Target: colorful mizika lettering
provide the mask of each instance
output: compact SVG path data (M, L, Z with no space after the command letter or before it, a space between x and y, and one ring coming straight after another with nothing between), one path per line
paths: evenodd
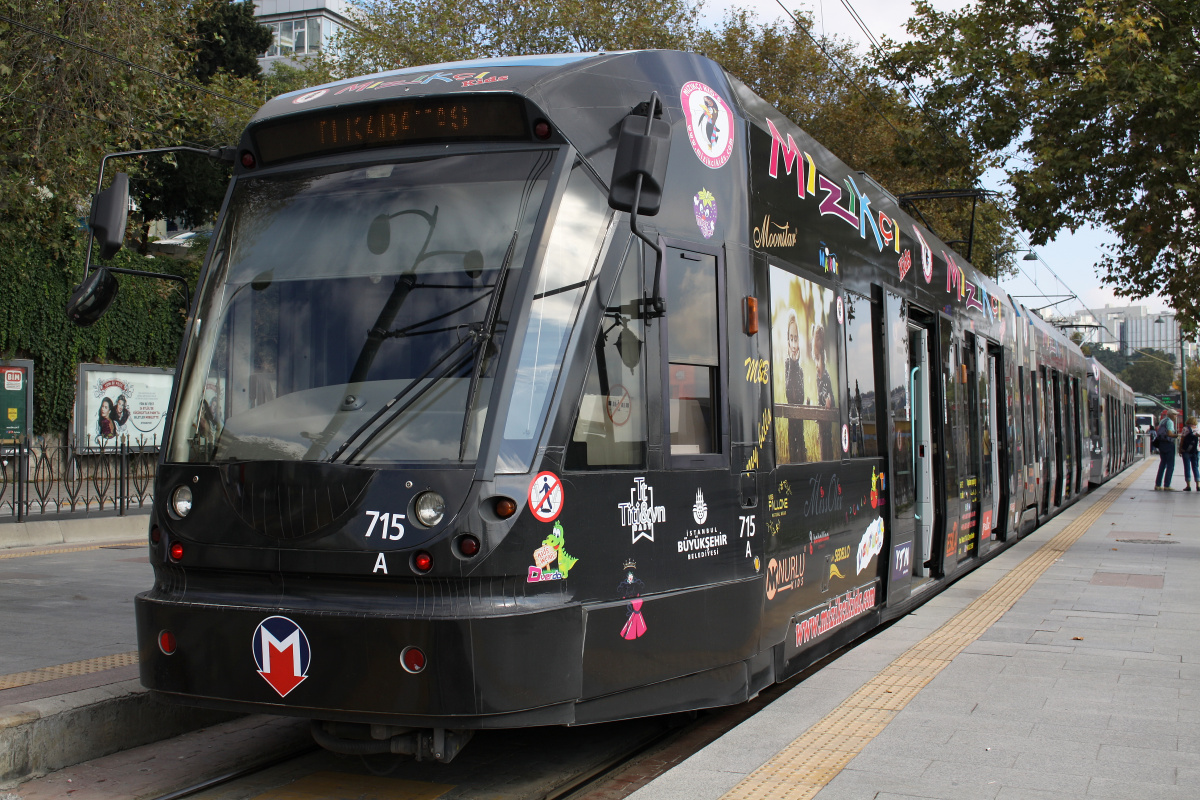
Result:
M820 172L814 158L798 146L791 134L783 134L769 118L767 124L772 140L767 172L772 179L779 179L781 164L785 175L791 176L795 172L797 198L817 200L819 213L823 216L833 216L858 230L861 239L874 242L878 250L890 249L900 256L897 268L902 281L912 265L911 249L902 249L902 232L897 221L881 210L873 212L869 193L859 189L852 176L847 176L841 184ZM991 319L1001 319L1003 305L999 299L991 295L983 284L971 282L949 253L942 251L947 271L946 290L968 308L978 310ZM922 274L926 283L931 283L933 275L933 252L920 230L913 225L912 232L921 253ZM760 246L785 245L776 237Z

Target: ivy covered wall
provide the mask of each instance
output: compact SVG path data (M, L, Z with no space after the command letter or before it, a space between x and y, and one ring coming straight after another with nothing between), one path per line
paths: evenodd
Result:
M26 358L34 360L34 392L33 427L35 435L68 433L76 389L78 364L87 362L174 368L183 332L186 311L181 287L175 282L125 275L117 276L121 287L108 313L90 328L78 328L66 318L65 307L70 294L82 279L85 235L68 236L69 246L48 247L35 241L24 243L14 237L5 242L7 252L0 252L0 358ZM150 259L122 249L108 265L182 275L193 288L199 259L186 261L161 256Z

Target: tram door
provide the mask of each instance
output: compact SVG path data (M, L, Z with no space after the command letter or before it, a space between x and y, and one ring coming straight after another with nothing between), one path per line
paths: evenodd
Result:
M1062 504L1064 492L1065 457L1064 448L1064 435L1061 380L1058 370L1052 370L1053 416L1053 429L1054 445L1053 454L1055 466L1055 480L1053 493L1054 505L1058 506Z
M935 371L929 357L929 332L924 328L909 326L909 355L910 395L912 399L912 419L913 469L915 496L916 542L917 553L913 561L913 575L926 576L930 574L930 565L936 560L933 545L935 513L935 497L933 457L932 400L931 382Z
M1002 540L1007 527L1007 509L1009 501L1011 458L1009 451L1011 422L1007 411L1010 401L1006 396L1006 386L1001 349L993 345L987 348L987 373L990 380L987 388L988 406L986 429L990 446L985 458L991 475L990 530L985 525L985 534Z

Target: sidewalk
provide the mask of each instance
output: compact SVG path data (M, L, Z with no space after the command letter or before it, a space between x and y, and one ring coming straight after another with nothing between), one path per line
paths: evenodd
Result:
M0 524L0 665L0 790L21 779L227 719L230 715L153 703L139 682L133 610L133 595L149 587L153 579L147 558L147 513L118 517L82 517L59 520Z
M1157 459L1138 464L930 602L804 681L773 705L631 796L633 800L741 800L962 798L1200 798L1200 497L1195 493L1152 491Z
M52 520L39 520L35 515L26 522L0 522L0 554L15 548L43 547L61 545L79 545L103 542L136 541L140 543L147 541L149 523L149 507L121 516L88 516L68 517Z

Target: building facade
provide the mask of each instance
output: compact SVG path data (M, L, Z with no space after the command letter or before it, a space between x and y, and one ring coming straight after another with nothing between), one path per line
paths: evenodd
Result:
M274 37L272 45L258 60L264 72L280 61L294 63L297 58L329 50L337 33L344 28L351 25L349 18L350 5L347 0L255 0L255 15L261 23L272 30Z
M1144 349L1152 348L1177 356L1180 349L1180 328L1174 314L1169 312L1155 312L1144 306L1115 306L1107 305L1102 309L1078 312L1068 318L1064 328L1070 331L1075 324L1085 333L1084 341L1128 354ZM1184 348L1189 359L1197 358L1197 344L1184 341ZM1096 329L1089 326L1100 325Z

